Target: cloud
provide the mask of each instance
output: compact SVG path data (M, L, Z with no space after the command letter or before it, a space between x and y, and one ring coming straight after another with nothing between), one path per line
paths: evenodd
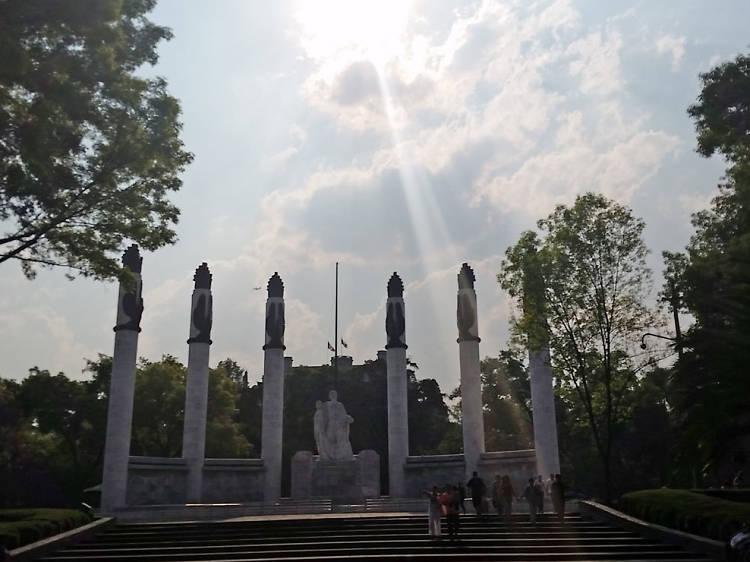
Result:
M670 35L664 35L657 38L655 42L656 51L660 54L669 54L671 57L671 67L673 72L679 70L680 65L685 53L686 36L678 37Z
M571 75L580 79L580 91L584 94L609 95L621 91L625 85L620 68L620 51L623 44L621 35L617 31L605 30L597 30L574 42L567 48L566 54L575 56L569 64L569 71Z

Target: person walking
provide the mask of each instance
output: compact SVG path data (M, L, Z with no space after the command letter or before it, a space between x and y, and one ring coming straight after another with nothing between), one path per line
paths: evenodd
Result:
M460 509L465 516L466 513L465 503L466 492L466 488L460 481L456 487L457 489Z
M493 483L492 492L492 504L496 511L498 516L502 516L503 512L502 495L502 483L501 478L499 474L497 474Z
M554 511L558 515L560 522L564 522L565 508L564 499L565 487L560 474L556 474L551 487L551 494Z
M535 480L533 477L528 479L528 483L523 493L523 496L526 500L528 504L529 516L530 523L536 525L536 516L538 509L538 497L536 487Z
M502 507L505 523L512 523L512 502L515 495L510 479L507 475L503 475L501 482L501 497Z
M538 514L543 514L544 510L545 486L544 487L543 477L539 474L534 484L537 500Z
M459 511L458 492L455 487L449 485L440 497L440 502L442 506L442 510L446 517L447 529L450 540L457 540L458 536L460 523L459 516Z
M467 483L467 488L470 490L472 498L472 503L475 509L476 516L481 516L483 512L483 497L486 492L486 487L484 482L478 475L477 471L474 471L471 479Z
M440 493L437 486L433 486L432 491L425 491L424 493L428 498L428 531L431 539L441 539L441 517L442 511L440 501Z

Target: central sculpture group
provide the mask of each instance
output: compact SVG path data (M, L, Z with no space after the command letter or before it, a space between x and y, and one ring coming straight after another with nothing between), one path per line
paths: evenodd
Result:
M349 437L350 424L355 420L347 413L343 404L337 400L337 394L336 390L330 390L328 402L316 401L316 411L314 415L314 436L317 449L321 460L328 461L347 461L353 459L353 453Z

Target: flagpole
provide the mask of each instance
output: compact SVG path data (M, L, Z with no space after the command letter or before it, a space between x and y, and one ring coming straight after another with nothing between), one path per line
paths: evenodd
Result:
M338 369L338 300L338 262L336 262L335 273L335 327L334 350L335 357L334 358L334 388L337 389Z

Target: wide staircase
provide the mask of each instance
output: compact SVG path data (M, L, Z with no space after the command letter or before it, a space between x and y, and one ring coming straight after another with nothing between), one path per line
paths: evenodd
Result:
M406 515L394 516L298 516L265 520L210 522L112 525L92 539L60 550L41 560L112 561L253 561L354 560L430 560L603 561L682 561L709 560L704 557L572 514L562 523L550 515L541 516L536 525L529 524L526 516L514 515L512 522L506 525L495 517L479 518L473 515L462 517L459 540L450 542L445 535L439 542L427 537L427 516Z

